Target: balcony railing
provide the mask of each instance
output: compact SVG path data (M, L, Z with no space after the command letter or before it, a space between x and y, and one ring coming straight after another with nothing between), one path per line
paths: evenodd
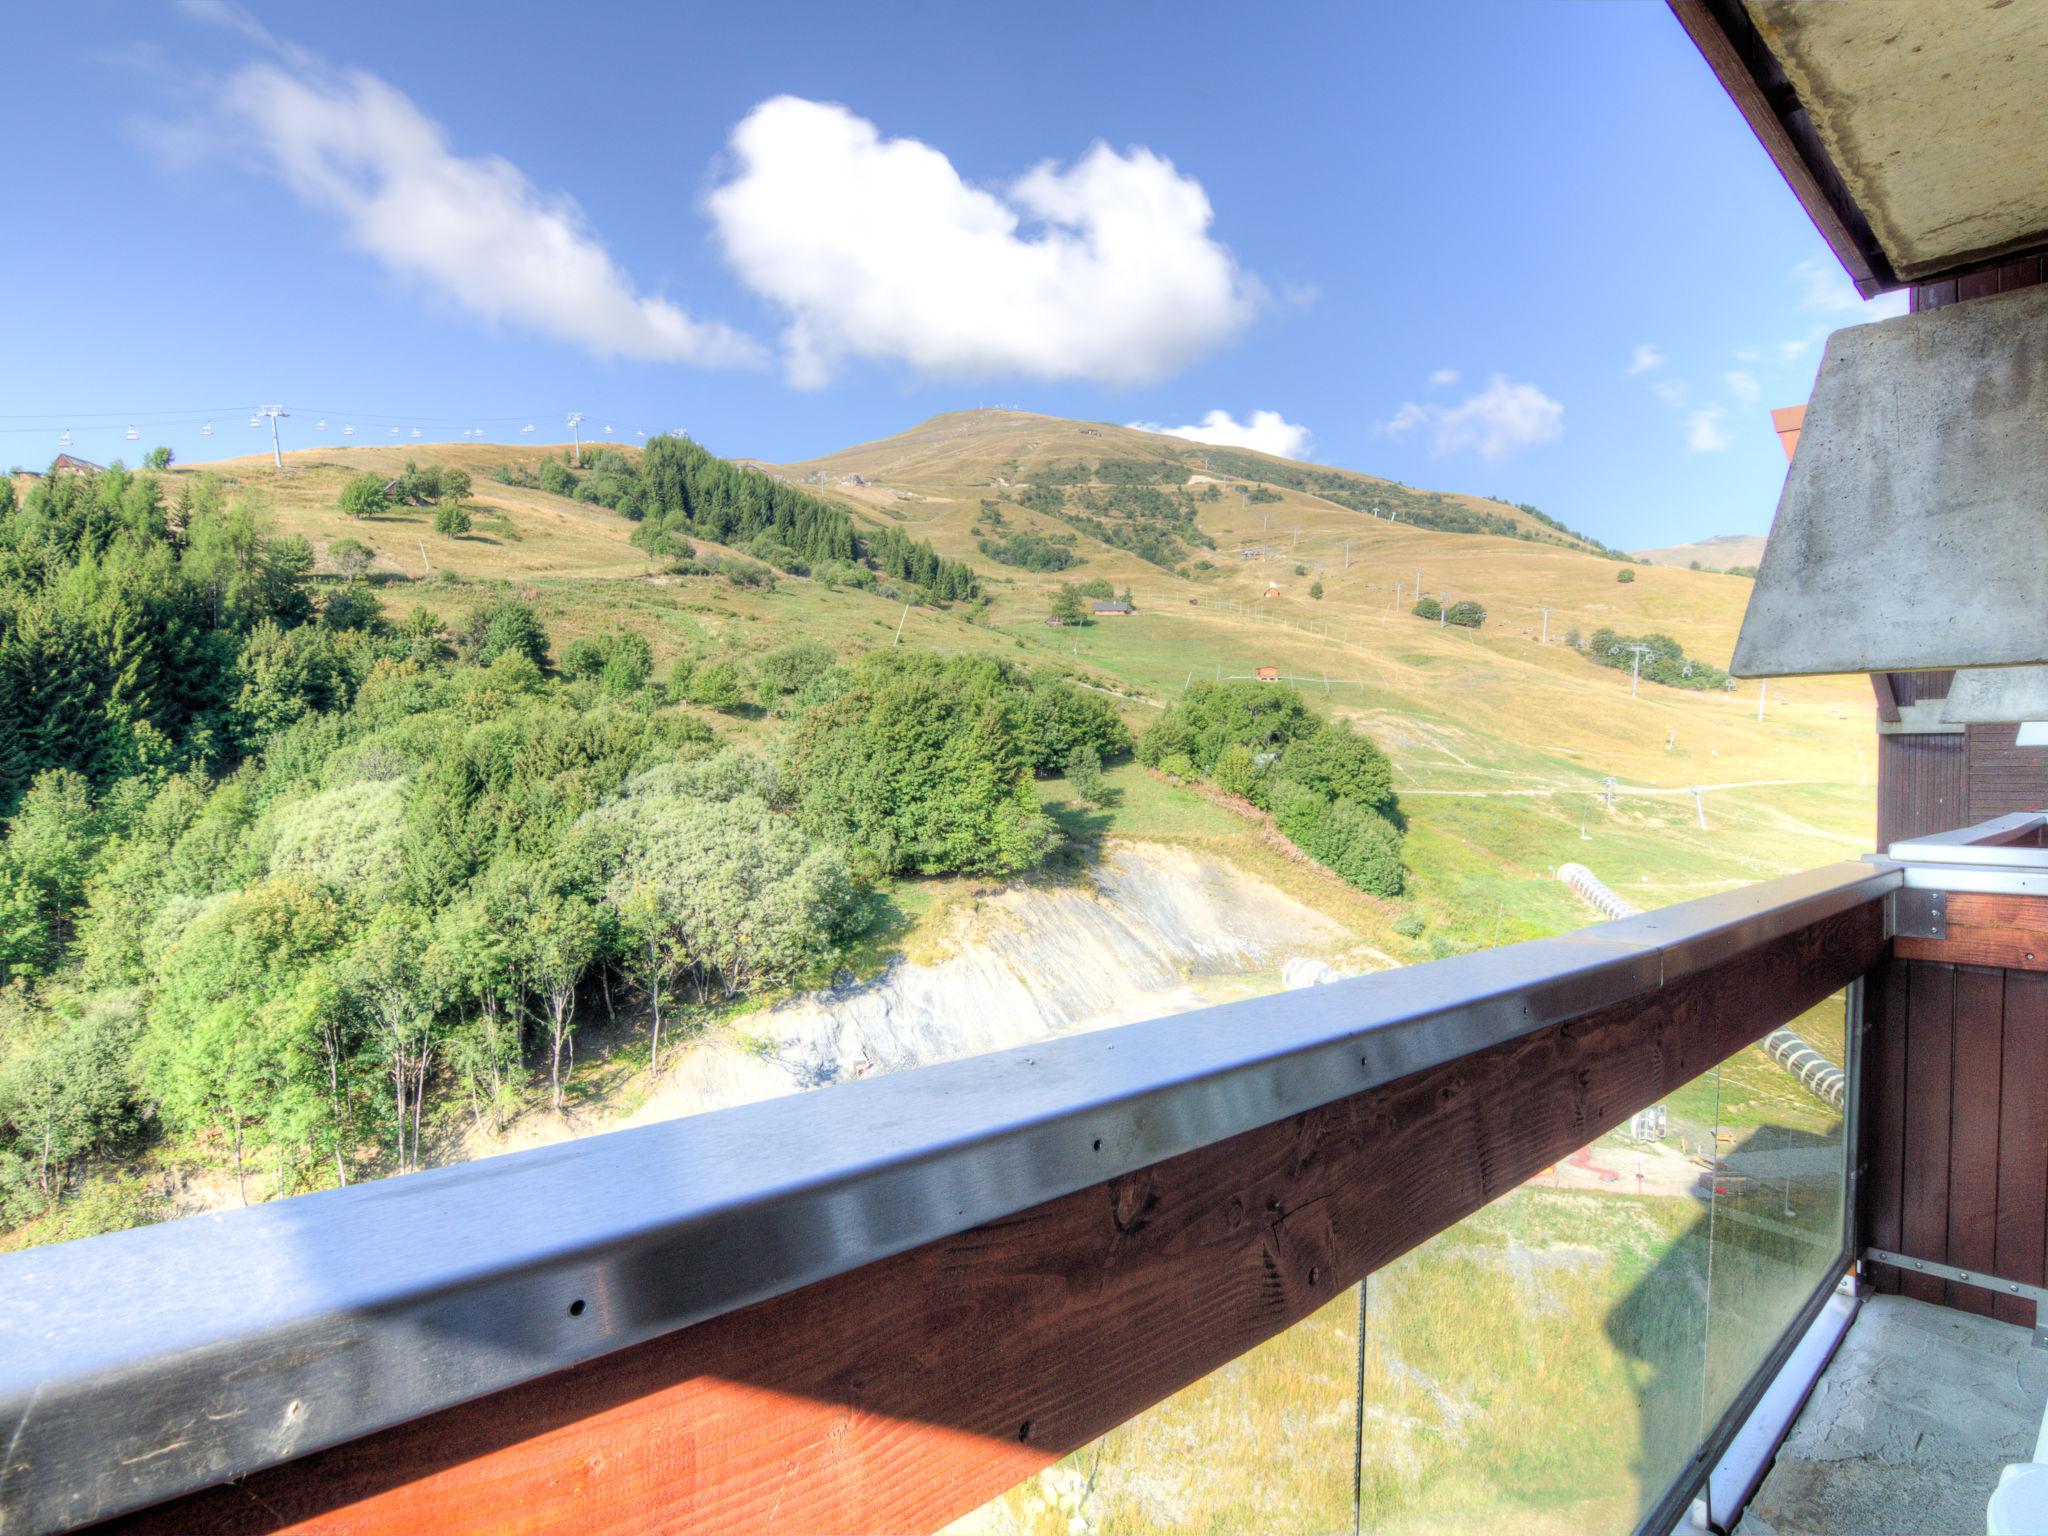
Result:
M1260 1345L1862 977L1888 957L1902 864L1879 860L1835 865L1570 934L390 1180L0 1257L0 1531L39 1532L121 1517L124 1530L904 1530L940 1527ZM1783 1326L1712 1365L1670 1466L1645 1464L1636 1519L1681 1509L1850 1260L1853 1198L1840 1203ZM1706 1130L1702 1202L1715 1201L1715 1130ZM1853 1127L1824 1154L1838 1187ZM1731 1204L1728 1220L1786 1225Z

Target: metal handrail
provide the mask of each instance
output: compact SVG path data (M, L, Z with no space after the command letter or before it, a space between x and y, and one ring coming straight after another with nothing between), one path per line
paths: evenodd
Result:
M2015 812L1966 827L1892 843L1887 851L1890 859L1907 863L1986 865L2019 868L2048 868L2048 848L2014 846L2025 838L2038 836L2048 824L2048 811Z
M1899 889L1898 865L1850 861L1547 939L817 1090L559 1145L0 1257L0 1528L24 1532L82 1524L268 1467L691 1325L1611 1005L1627 1002Z

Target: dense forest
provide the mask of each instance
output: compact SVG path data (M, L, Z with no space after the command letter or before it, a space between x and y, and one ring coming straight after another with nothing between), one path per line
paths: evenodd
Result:
M561 1096L582 1020L638 998L650 1056L725 999L824 980L870 915L872 883L898 873L1023 871L1060 841L1028 780L1065 771L1081 794L1132 742L1106 698L1045 671L889 648L846 663L814 640L762 653L685 653L658 672L645 637L622 631L555 647L537 612L513 595L487 595L452 632L425 609L390 624L358 568L317 580L307 542L272 531L260 506L213 477L133 475L117 468L96 476L46 476L20 502L0 493L0 1226L65 1237L150 1218L147 1181L117 1171L142 1150L230 1170L248 1199L413 1169L443 1138ZM643 460L644 521L730 538L766 531L819 555L900 563L900 579L959 584L923 545L857 537L842 514L757 476L722 475L678 443ZM740 712L780 718L784 749L766 756L727 745L721 719Z

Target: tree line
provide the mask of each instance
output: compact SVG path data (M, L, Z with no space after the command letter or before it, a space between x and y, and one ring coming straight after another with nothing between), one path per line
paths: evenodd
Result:
M581 472L552 457L543 460L534 482L541 489L608 507L638 522L632 542L653 554L687 559L693 555L692 537L743 548L767 563L792 575L836 574L861 565L916 587L934 601L969 601L981 596L980 584L969 565L937 555L930 545L893 528L863 535L844 509L767 475L717 457L685 438L663 435L650 440L637 461L615 449L596 449Z
M1388 759L1371 739L1344 722L1325 721L1310 710L1297 690L1279 683L1237 681L1195 684L1141 735L1136 751L1143 762L1177 778L1203 779L1272 813L1277 828L1303 851L1361 890L1380 896L1397 896L1403 888L1403 824Z
M1057 675L997 661L884 648L847 666L815 640L754 656L685 653L659 675L645 637L622 631L555 646L539 614L514 596L488 598L452 633L422 611L394 626L358 610L346 629L325 619L348 582L317 600L303 543L268 533L259 509L195 481L172 507L123 471L44 491L0 517L3 633L132 634L128 666L84 679L67 737L28 730L43 714L5 713L20 763L0 855L0 1229L48 1215L70 1236L145 1216L118 1177L84 1178L150 1145L201 1150L254 1198L418 1168L438 1141L569 1092L580 1025L638 998L651 1061L730 998L823 980L872 913L873 883L899 873L1012 872L1032 866L1060 841L1029 787L1032 777L1068 772L1078 788L1132 743L1108 700ZM767 711L790 721L783 749L765 756L725 744L717 712Z
M1660 631L1635 637L1604 627L1595 630L1583 648L1583 655L1597 664L1630 672L1640 666L1640 678L1667 686L1698 691L1718 690L1727 687L1730 675L1723 669L1684 654L1682 644ZM1639 660L1633 647L1644 648Z

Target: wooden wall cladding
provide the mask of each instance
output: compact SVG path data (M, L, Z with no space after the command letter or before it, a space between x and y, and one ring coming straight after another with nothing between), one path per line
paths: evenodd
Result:
M2048 973L1898 957L1870 979L1866 991L1864 1052L1862 1222L1868 1244L2032 1285L2048 1284ZM1872 1277L1879 1288L2031 1326L2032 1302L1875 1265Z
M1909 297L1910 308L1915 312L2035 286L2048 281L2048 257L2036 255L1985 267L1961 277L1912 286Z
M904 1532L936 1529L1309 1315L1371 1272L1504 1193L1886 960L1882 904L1868 903L1621 1006L1600 1010L701 1325L101 1527L135 1533L347 1532L352 1536L453 1536L470 1532Z
M1966 727L1968 814L1963 824L1973 824L2018 811L2048 810L2048 748L2018 746L2016 724L1991 724Z
M1875 848L1881 851L1894 842L1950 830L1969 823L1966 738L1962 735L1886 735L1878 736L1877 757L1878 783ZM1899 707L1945 698L1954 675L1951 670L1876 674L1885 686L1879 691L1880 701L1889 696Z

